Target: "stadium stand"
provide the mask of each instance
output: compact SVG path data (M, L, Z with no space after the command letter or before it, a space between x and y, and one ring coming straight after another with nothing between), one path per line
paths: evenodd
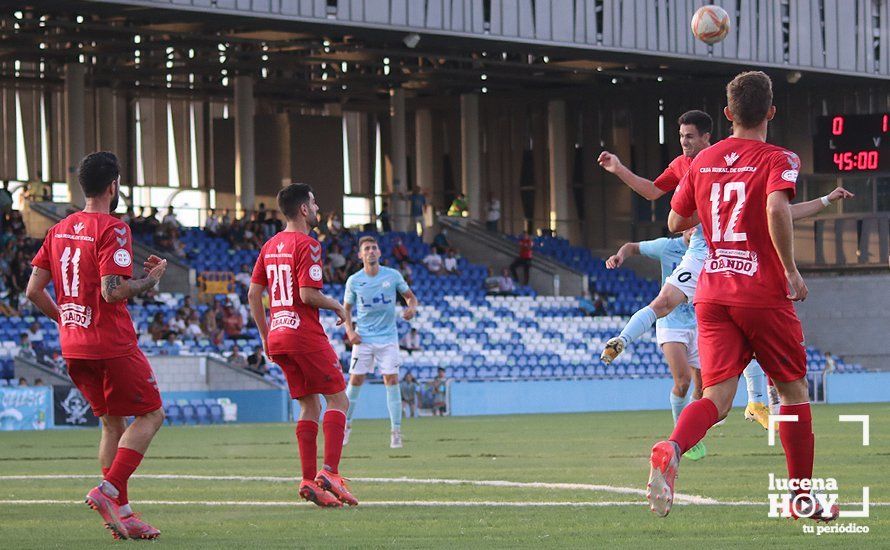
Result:
M443 367L451 379L529 379L587 377L660 377L670 375L652 334L646 336L613 364L605 367L596 358L603 342L617 332L628 314L649 301L658 291L658 282L639 278L630 270L605 270L602 260L558 237L537 237L535 250L590 274L594 289L608 297L610 316L591 317L588 300L576 297L537 296L530 288L518 288L518 296L486 296L484 288L486 268L460 260L461 277L432 275L420 264L413 264L413 287L421 302L417 318L410 323L399 320L400 336L413 328L419 330L421 349L405 356L404 368L422 381L434 378L438 367ZM190 262L199 271L239 273L244 265L253 266L257 250L231 250L226 239L207 236L201 229L186 229L181 236ZM0 328L0 384L15 385L13 359L19 351L18 338L35 320L45 333L45 343L38 351L38 358L48 363L57 349L58 335L54 322L38 314L28 313L7 318ZM147 355L210 355L225 358L235 344L248 353L261 344L257 331L246 323L242 337L213 342L207 334L154 341L143 336L140 344ZM185 295L164 293L154 296L151 303L129 306L139 334L147 335L151 321L159 312L168 323L184 305ZM414 234L392 233L378 236L386 261L394 266L391 250L394 239L401 237L414 261L419 261L430 249ZM218 418L211 404L199 409L198 404L184 403L169 411L177 423L211 422ZM193 305L200 318L218 303L229 303L245 316L244 284L236 281L234 293L213 295L213 302ZM321 320L344 366L349 362L343 327L337 327L335 315L323 311ZM828 363L825 354L811 347L806 350L811 371L822 372ZM340 235L338 243L348 257L360 235ZM264 377L284 387L283 372L273 363ZM857 372L863 369L836 358L838 372ZM343 284L326 284L325 292L340 299L343 293ZM142 238L151 245L151 235Z

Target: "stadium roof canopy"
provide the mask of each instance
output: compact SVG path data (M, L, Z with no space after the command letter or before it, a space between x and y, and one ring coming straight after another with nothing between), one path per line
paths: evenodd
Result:
M714 60L682 59L596 49L433 34L413 35L402 30L346 26L332 23L239 16L214 10L188 10L106 2L67 0L33 0L29 2L0 2L0 79L44 85L63 82L64 64L82 61L88 68L87 77L92 84L164 93L210 97L231 95L231 78L240 74L255 75L255 95L288 102L315 104L339 102L358 109L363 102L378 104L392 87L402 87L418 96L440 97L475 91L544 93L555 88L584 90L592 85L684 79L695 80L721 79L739 70L739 65ZM785 70L773 70L780 75L792 74ZM837 80L837 75L814 76Z

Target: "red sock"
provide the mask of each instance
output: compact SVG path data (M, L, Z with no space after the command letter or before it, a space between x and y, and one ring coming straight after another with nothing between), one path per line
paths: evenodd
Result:
M128 480L138 467L143 458L143 455L131 449L119 447L114 459L111 467L105 477L106 480L118 489L119 494L118 499L118 504L123 505L128 503L127 486Z
M718 421L719 415L715 405L709 398L702 398L686 406L681 413L669 439L679 445L681 454L686 452L701 440L709 429Z
M318 426L317 422L309 420L301 420L297 422L296 432L303 480L313 481L317 473L317 442Z
M346 424L346 414L342 411L330 409L326 411L323 418L324 442L324 467L333 473L337 474L342 451L345 426Z
M779 434L786 456L786 460L789 478L802 479L811 479L812 475L814 459L814 435L812 431L812 421L810 403L791 405L781 405L780 410L780 415L798 415L798 422L792 422L783 421L779 423Z
M107 476L110 470L110 468L102 467L101 469L103 477L103 479Z

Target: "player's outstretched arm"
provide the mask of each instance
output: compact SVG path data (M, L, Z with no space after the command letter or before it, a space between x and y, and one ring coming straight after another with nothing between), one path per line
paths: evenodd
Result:
M621 163L619 157L607 151L603 151L599 156L598 163L605 170L616 175L623 182L640 195L649 200L656 200L666 193L654 185L653 181L637 175Z
M267 336L268 338L268 328L265 309L262 299L262 295L266 287L257 283L251 282L248 291L248 300L250 311L258 330L261 339L263 343L264 351L268 357Z
M403 319L407 321L411 320L416 314L416 310L419 304L419 302L415 294L410 289L405 291L402 295L405 299L408 306L403 310L402 315Z
M57 305L45 288L51 280L52 276L51 272L34 266L27 286L26 293L27 298L46 316L58 323L59 321L59 311Z
M691 217L684 217L682 216L672 209L669 214L667 225L670 232L679 233L696 226L700 223L700 219L696 210Z
M140 280L128 279L120 275L107 275L102 277L101 293L106 302L113 303L126 300L143 293L157 285L165 272L168 260L151 255L145 263L146 276Z
M794 301L802 301L806 298L808 290L797 268L793 251L793 225L788 194L783 190L773 192L768 195L766 209L770 236L774 247L784 268L785 274L791 289L788 298Z
M831 204L840 200L854 197L855 195L842 187L838 187L828 194L820 198L805 202L790 205L792 219L796 220L812 216L820 212Z
M338 317L337 325L340 326L346 321L346 312L344 307L337 301L323 294L321 289L309 287L300 287L299 292L302 302L311 307L330 310L335 312Z
M609 257L605 263L607 269L618 269L628 257L638 255L640 254L640 248L639 243L629 242L622 245L616 254Z

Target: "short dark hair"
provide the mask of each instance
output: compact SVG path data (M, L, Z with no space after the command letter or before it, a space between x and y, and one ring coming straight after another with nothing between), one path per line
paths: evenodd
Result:
M692 110L684 113L678 118L678 125L694 125L700 134L708 133L712 133L713 123L712 118L705 112L698 110Z
M86 197L95 197L100 195L120 176L120 166L117 158L112 152L102 151L92 153L83 158L78 169L78 181Z
M732 114L734 122L745 128L754 128L763 122L766 118L773 101L772 82L769 76L761 71L750 71L738 74L726 87L727 95L727 103L729 110Z
M280 190L277 196L277 200L279 208L285 217L290 220L295 218L299 212L300 207L310 201L310 195L313 191L310 185L303 183L295 183L287 186Z
M377 240L375 237L368 235L361 237L358 242L358 249L361 250L363 244L367 242L371 242L377 244Z

